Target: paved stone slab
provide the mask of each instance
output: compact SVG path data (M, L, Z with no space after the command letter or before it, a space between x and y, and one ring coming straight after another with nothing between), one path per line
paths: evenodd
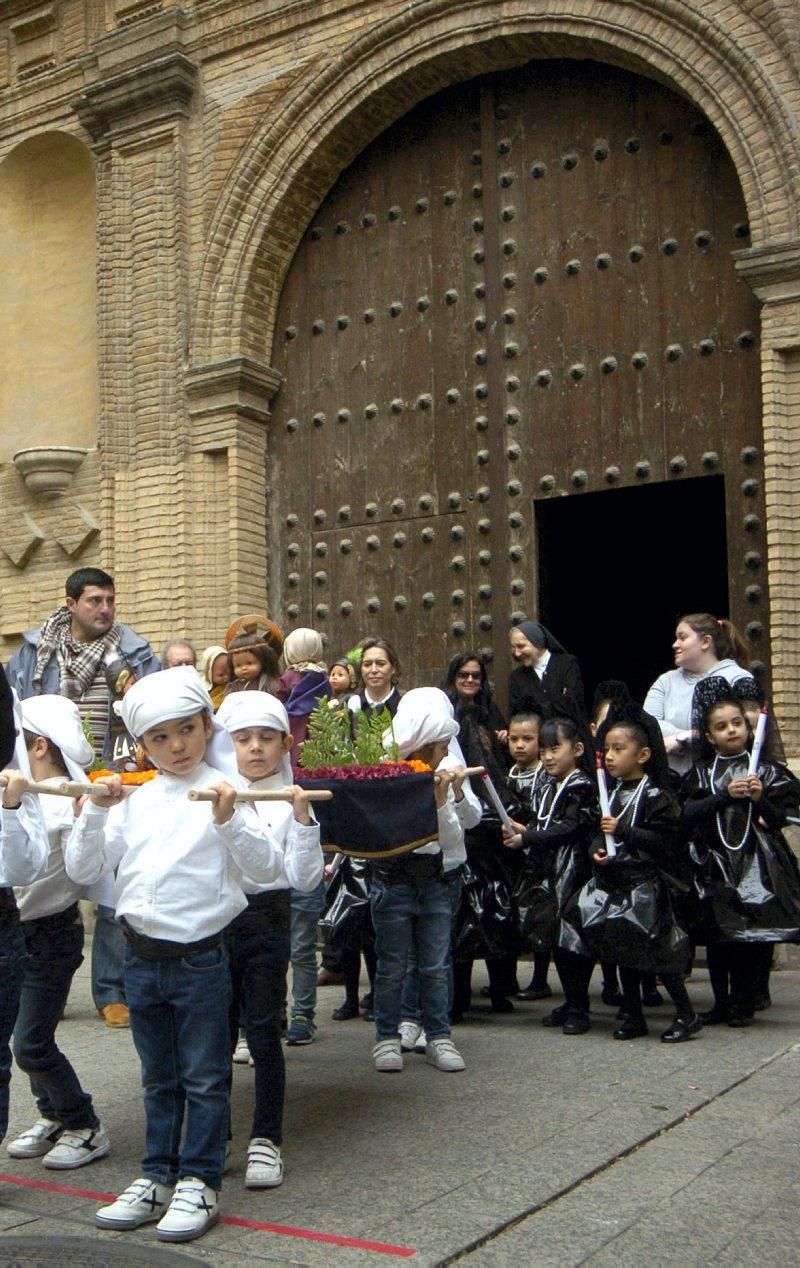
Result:
M573 1039L542 1029L539 1019L551 1004L519 1004L513 1015L498 1016L482 1005L456 1035L469 1067L465 1073L446 1077L412 1054L401 1076L377 1075L371 1067L372 1028L361 1020L335 1024L328 1018L343 996L337 987L319 991L318 1040L307 1048L287 1050L286 1179L280 1190L258 1193L244 1189L244 1159L252 1101L252 1069L235 1066L233 1085L234 1152L222 1199L226 1216L412 1248L416 1265L436 1265L463 1253L486 1264L572 1262L569 1235L575 1254L636 1259L677 1238L668 1215L679 1182L694 1192L726 1194L736 1178L725 1170L725 1158L763 1147L778 1124L795 1113L795 1081L776 1058L800 1039L800 975L785 971L774 975L775 1007L748 1031L708 1028L695 1042L672 1049L657 1039L672 1014L667 1006L651 1014L652 1035L628 1045L612 1041L613 1011L598 1004L591 1033ZM118 1193L139 1171L144 1126L138 1064L129 1031L112 1031L99 1021L90 1003L87 967L78 976L60 1038L95 1101L112 1138L112 1156L73 1173L47 1173L38 1161L21 1162L0 1154L0 1173L100 1193ZM402 1260L361 1249L228 1224L182 1250L193 1258L229 1268L266 1263L357 1266ZM97 1201L15 1184L0 1184L0 1230L85 1236L112 1243L133 1237L142 1246L157 1245L152 1227L127 1236L95 1230L92 1222ZM791 1220L768 1218L767 1196L745 1203L760 1263L793 1262L779 1251L791 1242ZM736 1240L705 1236L702 1201L692 1208L698 1251L730 1268L736 1263ZM36 1115L24 1078L14 1072L10 1134L28 1125ZM781 1157L769 1171L775 1193L794 1182ZM631 1177L609 1210L604 1186L617 1174ZM711 1002L704 972L690 986L700 1008ZM689 1142L670 1162L669 1145L681 1135ZM753 1145L748 1125L755 1120L762 1134ZM523 1219L517 1229L496 1235L505 1225ZM662 1233L653 1241L653 1210ZM766 1170L751 1151L749 1164Z

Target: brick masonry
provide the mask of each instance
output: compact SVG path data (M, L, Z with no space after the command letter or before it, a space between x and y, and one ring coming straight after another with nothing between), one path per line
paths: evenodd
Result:
M0 164L23 141L45 133L67 133L92 149L97 201L97 417L89 423L96 439L67 493L47 501L27 490L10 460L0 465L5 547L0 553L0 655L9 655L21 629L36 623L58 602L64 575L79 562L106 565L117 577L121 613L157 643L179 632L212 642L236 614L264 608L268 548L264 501L269 405L279 381L270 367L273 323L284 277L305 226L337 176L370 140L424 97L451 83L539 57L588 57L652 76L694 101L719 131L737 169L748 208L753 244L738 266L762 301L764 433L775 692L792 756L800 757L800 695L795 668L800 658L800 582L796 565L800 496L797 462L800 394L800 24L794 0L669 0L497 0L201 0L178 7L152 0L8 0L0 18ZM0 420L4 454L24 446L24 420Z

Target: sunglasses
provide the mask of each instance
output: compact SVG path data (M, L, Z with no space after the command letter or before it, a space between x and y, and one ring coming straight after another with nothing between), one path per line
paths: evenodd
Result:
M480 680L482 675L480 671L459 671L456 676L460 680Z

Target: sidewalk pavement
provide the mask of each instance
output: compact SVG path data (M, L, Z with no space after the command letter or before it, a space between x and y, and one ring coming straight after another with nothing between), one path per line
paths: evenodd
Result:
M513 1015L494 1015L484 999L454 1035L467 1063L466 1073L442 1075L412 1053L401 1075L376 1074L371 1067L372 1027L359 1019L335 1024L329 1014L342 1001L341 987L320 990L317 1039L310 1047L287 1049L286 1177L281 1189L253 1193L244 1188L244 1161L251 1105L252 1069L234 1067L233 1109L234 1155L223 1193L224 1222L200 1240L175 1249L162 1248L151 1225L129 1234L101 1232L92 1224L95 1208L138 1175L144 1130L138 1066L129 1031L110 1031L92 1009L86 964L77 977L59 1039L95 1100L112 1140L111 1156L74 1172L56 1172L0 1154L0 1264L23 1261L1 1254L19 1239L58 1239L55 1257L35 1262L65 1265L70 1238L82 1239L98 1256L68 1262L121 1264L129 1249L139 1262L204 1261L227 1268L265 1264L376 1265L407 1260L418 1265L609 1265L790 1265L800 1261L800 973L781 970L772 979L773 1006L750 1029L708 1028L689 1045L661 1045L658 1036L672 1016L668 1005L650 1014L651 1035L630 1043L613 1042L614 1011L599 1004L599 980L594 986L593 1030L571 1039L541 1027L539 1019L551 1003L518 1004ZM37 1117L25 1079L14 1071L9 1138ZM712 1002L706 973L698 969L689 989L699 1009Z

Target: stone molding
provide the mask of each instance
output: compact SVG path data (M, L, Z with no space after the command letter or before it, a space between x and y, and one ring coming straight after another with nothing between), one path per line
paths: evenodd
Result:
M188 116L197 80L197 65L183 53L173 52L105 80L87 85L73 105L80 121L92 137L96 145L110 139L109 134Z
M224 361L203 366L191 367L186 371L185 384L189 415L193 421L222 415L228 417L234 416L265 424L269 417L269 404L275 397L282 381L279 372L266 365L246 357L233 357Z
M758 247L733 252L736 268L739 274L752 288L759 299L765 303L800 301L800 238L784 242L771 243Z

